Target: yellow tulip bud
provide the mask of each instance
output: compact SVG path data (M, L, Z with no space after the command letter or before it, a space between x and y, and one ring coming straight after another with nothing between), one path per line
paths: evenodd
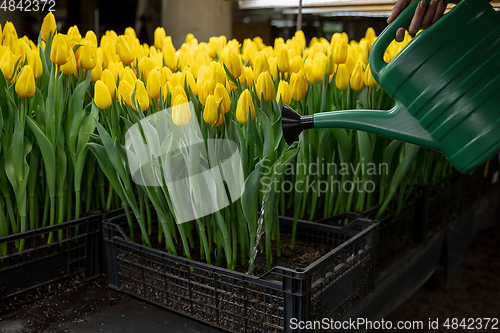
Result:
M244 63L249 62L250 65L254 65L256 60L255 58L258 52L258 50L255 44L252 40L248 39L245 39L242 50L243 59Z
M313 74L316 81L321 82L323 81L323 76L325 72L326 56L325 54L321 52L322 53L317 53L313 60Z
M240 84L243 85L247 84L247 87L251 87L253 84L253 71L251 67L244 66L242 75L239 78Z
M146 111L149 107L149 99L148 94L143 82L140 80L136 80L135 85L135 96L134 98L136 102L138 107L143 111Z
M278 86L278 90L276 96L276 100L279 104L281 98L281 103L284 104L290 104L291 100L291 95L290 86L287 81L280 81Z
M131 63L135 60L135 56L130 44L126 36L119 36L116 43L116 50L120 58L124 65L127 65Z
M368 64L365 70L364 75L364 82L366 86L371 87L376 86L377 84L371 72L370 65Z
M370 27L366 30L365 37L372 45L376 38L376 34L373 28L371 27Z
M186 81L189 88L190 88L192 92L196 97L198 94L198 88L192 73L188 71L186 71L184 75L184 77Z
M127 81L126 80L122 80L119 84L118 89L118 93L120 100L120 101L124 102L131 107L132 107L131 99L131 95L133 90L133 86Z
M43 68L40 56L36 50L32 50L28 55L28 64L32 69L34 73L35 78L40 78L43 73Z
M110 42L103 47L103 55L104 67L109 67L109 63L111 63L119 60L119 58L116 54L116 50L115 45Z
M335 64L345 63L347 59L348 50L348 46L347 42L343 37L336 42L334 50L334 60Z
M350 85L352 89L356 91L360 91L363 90L365 85L364 80L363 69L361 63L358 63L355 68L350 78Z
M64 74L69 75L71 75L77 73L77 68L75 55L71 48L70 50L69 48L69 53L67 58L67 62L60 67Z
M82 45L78 50L82 49L80 55L80 62L82 67L86 70L91 70L96 66L97 60L97 50L96 45L89 41L86 41L83 47Z
M209 95L207 98L203 114L203 120L207 123L213 126L218 122L220 116L218 111L218 107L221 101L219 98L219 100L213 95Z
M85 39L90 42L93 43L96 48L97 48L98 44L97 41L97 37L95 33L91 30L88 30L85 35Z
M169 92L172 96L173 95L174 89L170 82L166 82L166 83L163 88L163 90L165 93L163 95L164 100L166 100Z
M139 67L140 73L145 77L143 78L147 81L149 74L156 66L156 63L154 59L149 57L147 58L143 58L139 63Z
M147 90L149 97L155 100L157 100L159 97L161 86L160 73L157 69L153 69L150 73L147 82Z
M42 24L41 29L41 39L46 42L48 39L51 33L53 37L56 32L56 23L55 18L52 12L50 11L45 17Z
M236 109L236 117L239 123L246 124L247 122L249 110L250 110L251 120L254 120L255 116L255 109L250 91L246 88L239 97Z
M161 68L161 79L162 85L163 87L166 83L167 82L171 80L172 76L173 75L171 69L165 66Z
M207 99L209 95L214 94L216 83L213 79L209 79L202 82L202 87L198 92L198 96L199 100L202 105L205 105L206 99Z
M343 90L347 89L349 85L349 73L348 69L346 65L342 63L338 65L335 82L338 89Z
M289 70L289 59L288 50L283 47L280 52L278 59L278 68L281 73L287 73Z
M176 70L177 66L176 51L174 47L171 43L167 43L163 48L162 50L163 56L164 61L166 66L172 70Z
M17 40L18 36L17 32L13 23L9 21L7 21L4 26L3 33L4 37L8 35L13 35Z
M256 90L259 100L264 97L264 101L268 102L272 101L275 97L275 90L273 81L269 72L264 72L259 75L257 82L256 89Z
M278 78L278 59L273 57L272 57L268 59L270 69L270 73L272 77L272 79L276 81Z
M304 68L304 63L302 57L299 55L297 55L292 58L289 68L290 73L298 73L301 69L303 72Z
M328 76L332 75L335 71L335 67L334 58L332 53L331 53L327 56L325 64L325 74Z
M234 50L230 50L228 56L229 59L227 60L226 65L229 70L233 76L233 77L237 78L241 75L243 70L241 60L239 56Z
M370 42L366 40L362 40L360 43L361 51L361 59L365 65L366 63L367 65L369 58L369 54L371 47L371 46Z
M100 79L102 72L102 64L100 59L99 60L98 58L95 66L91 71L91 81L94 82L95 82Z
M172 119L174 123L178 126L184 126L188 124L191 118L191 114L188 102L184 95L181 94L176 96L176 97L172 99Z
M25 65L22 69L21 73L17 79L15 86L15 90L19 97L24 98L33 96L36 90L34 73L30 65Z
M164 46L166 35L166 33L163 27L157 27L154 32L154 44L157 49L162 50Z
M263 53L261 52L259 53L258 53L255 59L254 66L254 81L258 81L257 80L261 73L265 71L270 72L270 69L267 56Z
M70 50L65 38L64 38L62 34L56 34L52 42L50 57L51 61L55 64L61 66L65 64L70 56ZM76 69L76 63L75 66Z
M67 32L67 35L70 41L79 42L81 39L81 35L77 26L75 25L69 28Z
M301 30L297 30L294 36L294 37L301 49L304 49L306 45L306 40L304 32Z
M302 71L297 72L299 73L292 73L290 80L291 98L297 101L300 101L305 98L308 88L308 81L306 77Z
M174 87L180 85L183 87L184 87L184 76L182 72L177 72L173 74L170 80L170 81Z
M110 107L112 103L111 95L110 94L108 88L104 82L100 80L97 80L95 85L94 88L94 102L99 108L104 110Z
M231 100L227 90L222 84L219 83L218 82L214 91L214 96L218 103L223 103L221 104L220 113L225 114L230 110L231 106Z
M218 83L225 84L226 79L226 75L222 65L218 62L213 62L209 64L210 74L210 79L214 81L214 90L215 88L215 84Z
M116 89L116 79L112 72L108 69L104 69L102 72L100 79L106 86L108 90L111 97L113 97L115 93Z

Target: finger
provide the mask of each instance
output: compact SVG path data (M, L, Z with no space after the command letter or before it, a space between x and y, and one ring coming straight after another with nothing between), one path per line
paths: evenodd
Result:
M418 5L415 11L415 13L408 29L409 33L413 35L417 33L420 28L423 17L425 13L425 10L427 6L427 4L425 0L421 0Z
M437 7L438 7L438 1L436 0L431 0L430 4L429 4L421 23L421 27L424 29L429 27L431 25L435 15Z
M437 0L438 2L435 14L431 23L432 26L437 20L443 16L444 12L446 9L446 5L443 0Z
M402 42L404 40L405 34L405 29L403 28L399 28L396 33L396 41L398 42Z
M398 0L396 4L394 6L390 15L387 20L387 22L388 24L392 22L412 1L413 3L413 0Z

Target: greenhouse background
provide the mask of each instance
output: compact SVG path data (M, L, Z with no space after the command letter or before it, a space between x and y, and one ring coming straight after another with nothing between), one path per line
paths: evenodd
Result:
M439 23L412 36L407 31L402 41L381 38L396 1L375 0L213 0L39 1L15 0L0 2L0 332L143 332L279 332L454 331L498 329L499 224L500 160L496 138L487 144L472 137L476 131L495 132L496 121L487 122L484 109L493 108L500 94L496 85L498 1L465 0L449 5ZM401 106L437 140L450 140L479 157L465 168L456 157L417 144L428 144L428 139L411 140L407 123L388 122ZM458 98L438 115L442 100L434 88ZM451 123L466 128L461 135L437 131ZM342 115L347 128L319 125ZM447 15L462 18L455 30L446 25ZM493 30L479 40L481 23ZM447 46L457 59L442 61ZM445 63L431 68L418 59ZM376 56L389 70L382 74Z

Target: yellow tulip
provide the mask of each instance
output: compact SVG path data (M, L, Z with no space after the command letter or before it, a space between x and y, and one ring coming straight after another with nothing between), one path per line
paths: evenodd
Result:
M261 73L265 71L270 72L270 69L267 56L263 53L259 52L256 57L254 63L254 76L253 78L255 82L258 78Z
M184 87L184 74L181 72L177 72L173 74L170 80L170 81L174 87L180 85L183 87Z
M257 82L256 89L256 90L259 100L263 97L264 101L268 102L272 101L275 97L275 90L273 81L269 72L264 72L259 75Z
M202 105L205 105L206 99L207 99L209 95L214 94L215 88L217 83L213 80L212 79L208 79L203 82L202 83L202 87L198 92L198 96L199 100Z
M347 59L348 50L348 46L347 42L343 37L336 42L334 49L334 60L335 64L338 64L345 63Z
M114 96L116 89L116 78L113 74L109 69L104 69L102 72L100 79L106 86L108 90L111 97L115 97Z
M365 37L372 45L376 38L376 35L374 29L371 27L370 27L366 30L365 35Z
M209 95L207 98L203 114L203 120L207 123L213 126L218 122L219 118L219 114L218 107L221 101L222 100L217 100L217 98L213 95Z
M43 68L40 56L36 50L32 50L28 55L28 64L32 69L34 73L35 78L40 78L43 73Z
M239 78L240 84L243 85L247 84L247 87L251 87L253 84L253 71L251 67L244 66L242 75Z
M166 100L169 92L172 96L173 95L174 89L170 82L166 82L166 83L163 88L164 93L163 96L164 100Z
M85 39L90 42L93 43L96 48L97 48L98 44L97 41L97 37L95 33L91 30L88 30L85 35Z
M188 124L191 118L191 114L188 102L184 95L180 94L173 98L172 105L172 119L174 123L178 126L184 126Z
M155 60L149 57L147 58L143 58L139 63L139 70L142 75L143 75L145 80L147 81L149 74L156 66Z
M116 44L116 50L120 58L124 65L127 65L131 63L135 60L135 56L130 44L126 37L122 35L118 37Z
M308 81L306 77L303 72L304 71L300 71L297 73L292 73L290 81L291 97L293 99L297 101L300 101L305 98L308 88Z
M304 63L302 57L299 55L297 55L293 57L290 63L289 69L290 73L298 73L301 69L303 72L304 68Z
M170 81L173 75L172 72L169 67L164 66L164 67L161 68L161 77L162 86L166 84L166 82Z
M355 68L350 78L350 85L352 89L356 91L360 91L363 90L365 85L364 81L364 77L363 70L361 63L358 63Z
M270 69L270 73L272 77L272 79L276 81L278 78L278 59L273 57L272 57L268 59L268 61Z
M280 103L280 98L282 104L290 104L291 100L291 95L290 86L287 81L283 80L279 82L278 89L276 96L276 101Z
M79 42L81 39L81 35L77 26L75 25L69 28L67 32L67 35L70 41Z
M146 89L143 82L140 80L136 80L135 85L135 96L134 98L136 102L138 107L143 111L146 111L149 107L149 97Z
M242 50L243 59L244 63L249 62L250 66L255 64L255 58L258 52L258 50L255 44L252 40L248 39L245 39Z
M239 97L236 109L236 117L238 121L239 122L243 124L247 124L249 110L250 110L251 120L254 120L255 116L255 109L250 91L246 88Z
M70 56L70 50L65 38L64 38L62 34L56 34L52 42L50 57L51 61L55 64L61 66L65 64ZM76 68L76 63L75 66Z
M135 74L131 68L127 66L128 67L125 67L121 74L120 79L120 81L124 81L122 80L128 81L132 87L137 79L137 78Z
M103 55L104 67L109 67L109 63L115 62L119 60L119 56L118 55L117 57L115 44L113 44L110 42L103 47Z
M228 55L229 59L227 60L226 65L229 70L233 76L233 77L237 78L241 75L243 70L241 60L239 56L234 50L230 50Z
M184 74L184 77L186 81L188 86L191 90L194 95L197 96L198 94L198 88L196 82L192 73L188 71L187 70Z
M104 110L110 107L112 103L111 95L110 94L108 88L104 82L100 80L97 80L95 85L94 88L94 102L99 108Z
M370 65L368 64L365 70L364 75L364 82L366 86L371 87L376 86L377 84L372 74L370 69Z
M369 54L371 47L371 46L370 42L366 40L362 40L360 43L361 51L361 58L364 64L367 64L369 59Z
M4 26L3 33L4 37L8 35L13 35L17 40L18 36L18 35L15 27L13 23L9 21L7 21Z
M157 49L162 50L164 46L166 35L166 33L163 27L157 27L154 32L154 44Z
M149 97L155 100L159 98L161 88L161 84L160 73L157 69L153 69L150 73L147 82L147 90Z
M82 45L78 50L78 52L81 48L82 50L80 54L80 62L82 67L86 70L91 70L96 66L97 60L97 50L96 45L89 41L86 41L83 47Z
M346 65L342 63L338 65L335 83L336 83L336 87L341 90L344 90L348 88L349 84L349 73L348 69Z
M210 79L214 81L214 87L213 87L215 90L215 84L218 83L225 84L226 79L226 75L222 65L218 62L213 62L209 64L210 74Z
M303 31L301 30L297 30L294 36L301 49L304 49L306 45L306 39Z
M56 32L56 23L55 18L52 12L50 11L45 17L42 24L41 29L41 39L46 42L48 39L50 34L52 34L52 37Z
M325 74L328 76L332 75L335 71L335 67L334 58L332 53L329 53L329 54L326 59L325 66Z
M325 73L326 56L325 54L321 52L322 53L317 53L313 60L313 74L316 81L321 82L323 81L323 77Z
M223 114L225 114L230 110L231 106L231 100L227 90L222 84L219 83L218 82L214 91L214 96L217 101L222 104L221 105L220 112Z
M118 89L118 93L120 100L120 101L125 102L128 106L132 107L131 99L131 95L133 90L133 86L127 81L126 80L122 80L119 84Z
M289 70L289 59L288 50L283 47L280 52L278 59L278 68L281 73L287 73Z
M162 50L163 56L164 61L166 66L172 70L176 70L177 66L176 51L174 47L171 43L167 43L163 48Z
M60 67L64 74L69 75L71 75L77 73L77 68L75 55L71 48L70 50L69 48L69 52L66 63L62 65Z
M95 82L100 79L102 72L102 64L100 59L97 59L95 67L91 70L91 81L94 82Z
M34 73L30 65L25 65L22 70L21 73L17 79L15 86L15 90L19 97L24 98L33 96L36 90Z

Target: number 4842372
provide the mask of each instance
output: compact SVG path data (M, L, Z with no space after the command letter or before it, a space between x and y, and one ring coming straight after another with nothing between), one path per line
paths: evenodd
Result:
M18 0L20 1L12 0L4 0L0 6L0 9L4 11L9 11L13 12L18 10L27 12L32 11L36 12L41 10L42 11L48 10L49 11L54 11L55 1L53 0L37 1L39 0Z

